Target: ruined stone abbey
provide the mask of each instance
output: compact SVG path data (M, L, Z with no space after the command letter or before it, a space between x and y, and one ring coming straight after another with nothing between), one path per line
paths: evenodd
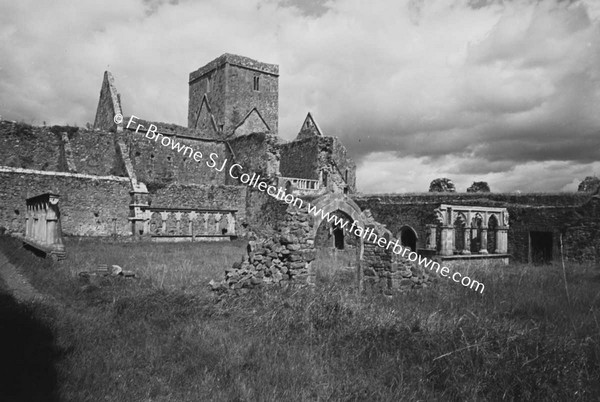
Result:
M112 237L126 241L176 241L227 240L238 236L251 238L248 257L226 273L232 286L268 282L311 280L311 266L321 248L356 254L363 280L384 288L423 286L430 276L404 259L368 241L357 238L330 223L276 199L231 177L226 170L211 169L205 162L209 154L242 166L245 172L260 174L261 180L309 201L326 212L373 229L378 235L390 240L394 239L419 254L442 260L493 259L540 263L563 257L567 260L597 262L600 255L598 195L587 193L535 194L471 193L426 193L415 195L360 195L356 193L356 166L338 138L325 135L309 112L301 123L296 138L288 143L278 136L278 66L227 53L189 74L188 127L137 119L146 128L153 124L162 136L203 153L203 161L148 140L137 125L126 127L132 111L125 115L113 76L105 71L93 129L65 127L36 127L0 120L0 226L13 233L26 233L26 225L44 220L47 206L28 207L25 200L46 193L58 195L62 235ZM117 113L125 116L122 122L114 123Z

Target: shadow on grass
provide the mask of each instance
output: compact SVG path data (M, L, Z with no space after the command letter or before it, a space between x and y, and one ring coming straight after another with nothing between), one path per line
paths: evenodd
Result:
M61 353L55 344L54 337L49 327L38 318L33 308L19 303L10 295L0 288L0 401L58 401L57 371L55 365Z

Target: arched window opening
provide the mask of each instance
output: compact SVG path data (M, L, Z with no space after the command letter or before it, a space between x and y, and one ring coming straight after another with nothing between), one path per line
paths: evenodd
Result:
M410 227L406 226L401 228L400 235L400 239L402 247L408 247L412 251L416 252L417 246L417 236L415 231Z

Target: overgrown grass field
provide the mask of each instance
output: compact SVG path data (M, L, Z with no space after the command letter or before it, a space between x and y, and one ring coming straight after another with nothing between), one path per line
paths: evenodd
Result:
M30 331L48 327L52 335L44 350L37 350L42 361L55 375L55 382L46 385L48 398L72 401L185 401L228 400L251 401L330 400L596 400L600 398L600 271L596 266L566 266L566 283L561 266L472 266L460 271L486 283L483 295L441 278L429 288L386 296L373 292L357 295L352 274L324 270L315 289L274 288L259 289L241 295L218 297L205 290L208 279L221 279L223 268L243 255L245 243L172 245L75 242L68 244L69 260L53 265L19 248L20 242L3 236L0 247L41 292L51 295L54 301L43 304L4 307L0 310L16 322L24 316L36 320ZM75 274L100 263L117 264L140 275L137 279L107 278L89 283ZM12 380L12 393L20 390ZM11 382L10 374L0 381Z

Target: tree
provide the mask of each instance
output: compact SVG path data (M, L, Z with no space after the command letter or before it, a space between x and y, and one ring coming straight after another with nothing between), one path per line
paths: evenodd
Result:
M487 182L482 181L480 182L473 182L473 184L466 190L467 192L482 193L486 193L490 192L490 188Z
M430 183L429 192L456 192L454 184L451 179L445 178L439 178L434 180Z
M599 178L595 176L588 176L579 184L578 189L579 192L591 192L596 193L600 186L600 178Z

